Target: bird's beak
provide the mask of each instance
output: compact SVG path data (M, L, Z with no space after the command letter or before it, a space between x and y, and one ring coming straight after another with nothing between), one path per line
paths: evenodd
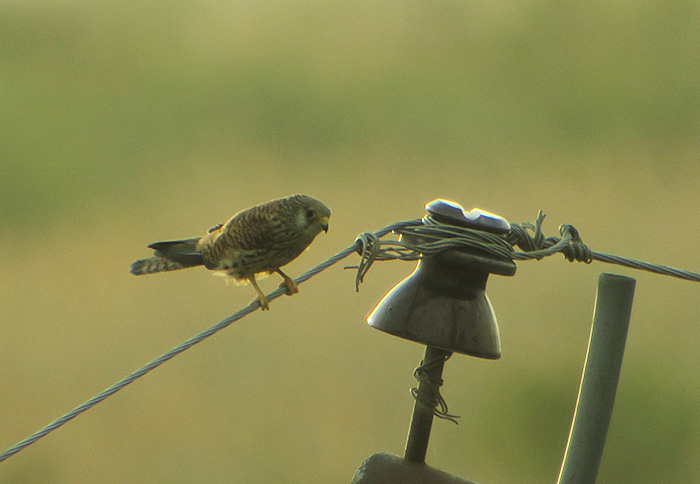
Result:
M320 226L323 230L323 231L327 233L328 232L329 224L329 217L324 217L320 219Z

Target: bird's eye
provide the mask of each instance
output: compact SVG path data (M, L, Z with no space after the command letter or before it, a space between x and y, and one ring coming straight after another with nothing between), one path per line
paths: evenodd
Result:
M315 213L314 210L310 209L309 208L306 212L306 217L310 219L314 217Z

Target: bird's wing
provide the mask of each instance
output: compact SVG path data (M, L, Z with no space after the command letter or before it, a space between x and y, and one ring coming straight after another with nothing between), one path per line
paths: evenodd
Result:
M221 229L232 246L238 249L245 250L255 250L266 249L275 240L275 234L283 227L283 219L273 210L269 210L262 209L268 207L255 207L257 208L242 212L235 216Z
M148 246L155 251L154 256L161 257L189 266L198 265L203 264L202 255L197 247L199 238L187 239L154 243Z

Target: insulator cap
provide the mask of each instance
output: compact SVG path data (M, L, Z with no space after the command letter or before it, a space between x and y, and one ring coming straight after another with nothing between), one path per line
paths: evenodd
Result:
M450 351L488 359L497 359L501 357L500 337L496 317L485 291L489 273L511 276L515 273L515 262L495 259L482 254L471 253L463 249L452 249L433 256L425 256L419 262L413 273L392 289L377 305L368 317L368 323L375 328L402 338ZM507 220L484 211L465 213L457 203L437 199L426 206L433 217L440 222L463 226L467 223L484 227L488 225L488 231L502 233L506 226L510 229ZM472 213L478 215L469 220L467 215ZM466 214L463 220L460 214Z

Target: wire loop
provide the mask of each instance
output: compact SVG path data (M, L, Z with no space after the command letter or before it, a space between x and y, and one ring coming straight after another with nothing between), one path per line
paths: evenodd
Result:
M432 408L433 414L438 418L450 421L458 425L458 415L449 414L448 405L440 393L440 389L444 382L442 378L436 378L430 375L430 370L445 363L451 356L450 354L436 356L434 359L427 361L421 361L421 365L414 370L414 376L419 383L419 387L413 388L410 391L413 398L420 404L428 408Z
M592 261L592 251L583 242L577 230L572 225L564 224L559 227L560 234L564 237L568 234L570 237L570 244L562 250L565 258L571 262L583 262L589 265Z

